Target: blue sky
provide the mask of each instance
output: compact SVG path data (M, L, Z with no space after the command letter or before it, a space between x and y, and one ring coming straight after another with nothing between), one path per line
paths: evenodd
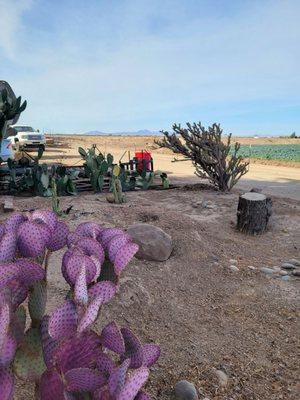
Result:
M28 100L28 107L20 121L40 128L57 132L83 132L96 129L108 132L148 129L152 130L169 129L174 122L201 121L205 124L220 122L226 133L271 135L300 133L300 0L292 0L84 0L0 0L1 31L0 40L0 78L10 82L17 95L21 95Z

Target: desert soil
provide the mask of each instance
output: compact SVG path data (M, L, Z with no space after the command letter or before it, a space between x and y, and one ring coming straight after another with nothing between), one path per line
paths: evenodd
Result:
M276 266L291 258L300 258L300 201L296 199L300 191L292 189L299 179L299 168L277 167L280 171L271 176L274 166L266 172L263 165L252 177L228 194L220 194L212 190L202 189L181 188L165 191L136 192L127 194L127 203L123 205L112 205L107 203L104 195L88 194L61 198L62 209L74 206L66 220L72 229L82 222L93 220L107 227L118 226L125 228L131 224L142 221L158 226L171 235L174 242L174 251L166 263L135 260L123 272L119 294L105 307L95 329L99 329L108 321L114 319L121 325L129 325L144 342L153 342L161 344L162 352L160 360L152 370L151 378L146 388L153 399L166 400L174 399L173 387L178 380L186 379L194 383L198 390L200 399L207 397L211 400L271 400L286 399L295 400L299 398L299 313L299 278L292 278L288 281L262 273L259 268ZM272 194L274 211L268 232L258 237L245 236L235 230L236 210L239 193L247 186L256 185L258 180L264 190ZM52 255L50 271L50 288L48 313L63 301L67 288L60 271L62 252ZM154 167L174 173L170 177L177 182L194 182L192 173L186 163L171 163L171 155L161 154ZM37 198L15 198L16 209L22 211L39 208L51 208L51 199ZM82 140L76 137L76 143L69 141L69 148L63 147L64 161L70 165L76 162L76 147L93 143L93 138ZM17 400L33 398L28 385L19 383L16 396ZM106 150L118 155L128 149L119 137L119 145L114 138L114 146L106 144ZM214 373L214 368L223 370L229 378L227 387L221 387ZM148 146L138 141L129 145L131 151ZM229 269L231 259L235 259L239 270L234 272ZM58 159L53 147L52 161ZM164 165L164 157L169 157Z

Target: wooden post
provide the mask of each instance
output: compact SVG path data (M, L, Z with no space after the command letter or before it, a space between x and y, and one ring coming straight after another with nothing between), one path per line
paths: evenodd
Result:
M261 234L266 231L268 222L270 217L272 213L272 203L271 199L260 193L252 192L243 194L239 198L237 213L237 229L242 232L250 234L255 235Z

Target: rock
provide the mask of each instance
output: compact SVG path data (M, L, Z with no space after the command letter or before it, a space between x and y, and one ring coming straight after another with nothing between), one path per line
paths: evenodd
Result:
M291 259L287 261L287 263L292 264L295 266L300 267L300 260L295 259Z
M234 265L237 264L237 260L233 259L231 259L230 258L229 263Z
M170 236L161 229L155 226L149 224L143 223L138 223L128 227L127 232L132 237L133 241L139 245L139 250L136 255L137 258L152 261L163 261L167 260L170 256L173 249L173 245L171 236Z
M202 207L204 208L211 209L215 209L216 207L216 205L209 201L203 201L202 203Z
M293 264L288 262L285 262L281 264L281 268L288 270L292 270L296 268L297 267Z
M115 198L113 194L112 193L108 193L110 194L107 194L106 199L109 203L115 203Z
M278 266L273 266L272 269L276 272L278 272L282 269Z
M228 382L228 377L224 371L215 369L214 368L214 372L216 376L217 377L219 382L219 386L223 387L227 386Z
M177 382L175 386L175 395L177 400L198 400L197 390L193 384L185 380L180 380L182 381Z
M234 265L230 265L229 268L230 270L234 272L238 272L239 270L239 268Z
M297 269L292 271L292 275L295 276L299 277L300 275L300 269Z
M256 267L252 266L248 266L248 268L252 270L256 270Z
M291 279L289 275L284 275L286 276L282 276L281 278L283 281L287 281Z
M260 271L266 274L273 274L275 271L272 269L267 267L264 267L260 268Z
M278 275L284 276L288 275L288 272L286 270L282 270L278 272L280 274Z

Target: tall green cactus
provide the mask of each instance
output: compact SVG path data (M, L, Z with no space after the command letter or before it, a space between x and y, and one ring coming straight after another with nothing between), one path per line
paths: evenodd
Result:
M94 192L100 192L103 190L104 182L104 177L108 172L108 171L112 169L113 163L113 157L110 153L105 157L97 148L95 144L92 147L86 151L81 147L78 149L79 153L84 161L85 161L84 165L85 173L90 179L91 184L93 188ZM98 151L96 154L96 148Z
M112 177L111 186L112 193L111 194L107 196L107 201L113 203L122 204L120 203L125 203L126 201L125 195L122 190L122 185L119 177L120 175L121 170L119 166L115 165L113 169Z
M9 95L9 91L5 88L0 91L0 140L2 140L6 126L8 121L13 121L26 109L27 103L25 100L22 104L20 95L17 99L14 95Z

